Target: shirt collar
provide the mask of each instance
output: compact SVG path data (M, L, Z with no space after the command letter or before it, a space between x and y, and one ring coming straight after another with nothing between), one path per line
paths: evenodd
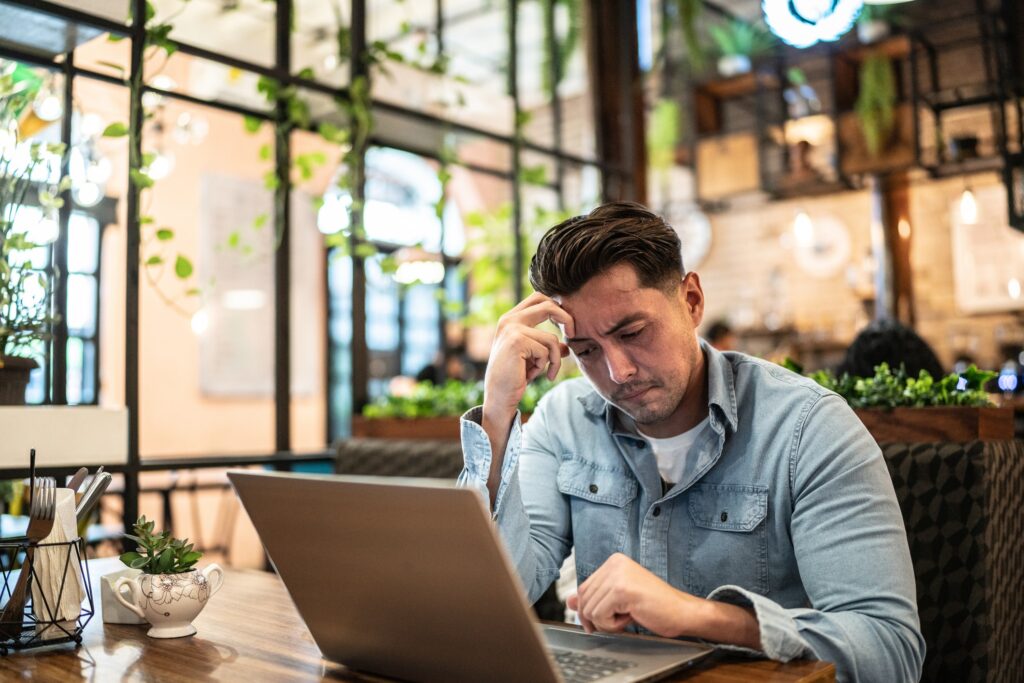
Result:
M735 432L738 422L738 413L736 400L734 371L730 359L702 339L699 339L700 347L704 354L708 384L708 401L712 427L720 432L719 424L723 421L730 431ZM599 416L603 414L609 429L613 431L624 426L632 432L633 420L603 398L597 391L592 389L578 398L585 410L592 415Z

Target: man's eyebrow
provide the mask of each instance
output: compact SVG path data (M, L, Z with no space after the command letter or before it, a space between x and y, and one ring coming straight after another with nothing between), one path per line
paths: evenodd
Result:
M644 314L640 313L636 313L629 315L619 321L611 328L602 335L604 336L609 336L615 333L625 327L644 318ZM586 337L567 337L566 342L579 342L590 341L590 338Z

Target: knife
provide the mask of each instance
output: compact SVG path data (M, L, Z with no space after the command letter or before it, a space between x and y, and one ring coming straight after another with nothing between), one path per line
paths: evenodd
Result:
M93 480L81 499L76 508L76 522L79 523L90 514L109 485L113 476L109 473L103 472L93 476Z
M81 467L72 477L67 484L67 488L71 489L73 493L78 490L88 473L87 468Z

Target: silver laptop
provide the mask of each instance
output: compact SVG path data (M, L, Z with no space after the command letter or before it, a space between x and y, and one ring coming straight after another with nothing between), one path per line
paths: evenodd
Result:
M538 624L479 493L438 480L289 474L262 472L229 472L229 476L276 569L323 655L353 670L410 681L606 682L645 681L660 677L706 656L713 648L691 643L636 635L588 634L573 628Z

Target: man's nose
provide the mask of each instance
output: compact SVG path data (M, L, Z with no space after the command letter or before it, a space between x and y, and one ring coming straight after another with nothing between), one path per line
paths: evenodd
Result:
M636 366L625 352L616 348L611 348L606 351L605 355L610 378L617 384L622 384L630 380L636 373Z

